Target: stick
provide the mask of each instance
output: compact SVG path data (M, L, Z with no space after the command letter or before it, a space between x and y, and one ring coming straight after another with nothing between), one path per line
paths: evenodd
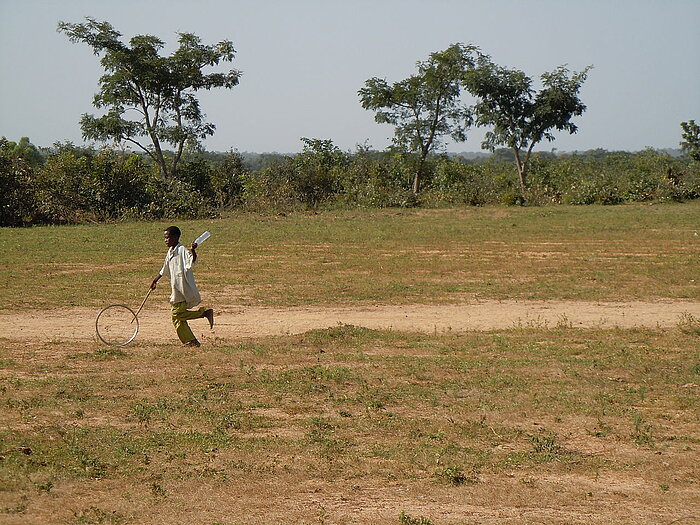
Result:
M153 290L153 288L149 288L149 290L135 315L131 322L132 324L135 319L136 319L146 302L148 298Z

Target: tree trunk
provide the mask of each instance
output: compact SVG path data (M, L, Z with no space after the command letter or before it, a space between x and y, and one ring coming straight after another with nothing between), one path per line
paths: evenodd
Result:
M426 159L431 149L435 136L441 109L441 95L438 95L436 102L436 107L431 126L429 136L424 143L421 137L422 148L421 149L421 155L418 170L414 177L413 190L414 195L418 194L421 188L422 177Z
M521 157L519 148L513 148L515 155L519 178L521 193L524 202L525 201L525 197L527 185L527 157L524 163Z
M519 148L513 148L515 154L521 189L521 193L524 205L526 202L526 194L528 186L527 178L530 158L535 144L533 140L525 153L525 158L521 159L521 152Z
M427 156L429 152L430 148L430 142L428 144L422 147L421 150L418 168L414 176L413 186L412 190L415 196L420 192L423 174Z
M186 138L180 138L176 149L174 158L172 162L171 172L170 175L172 179L175 179L177 172L177 168L182 155ZM180 109L181 99L181 92L178 92L177 97L178 102L176 109L176 119L179 130L183 130L182 117Z
M165 181L169 180L170 176L168 172L167 167L164 161L165 160L159 160L158 162L160 170L161 180Z
M420 189L420 171L419 171L415 173L413 183L412 190L415 196L419 193Z
M149 115L149 104L145 96L137 85L136 91L139 95L140 99L141 110L144 116L146 129L154 147L154 151L151 155L159 166L161 177L166 182L169 177L167 166L158 137L154 128L158 121L160 112L160 100L155 105L153 117Z
M418 167L414 176L413 184L412 189L414 195L418 195L420 191L421 187L423 171L425 163L425 157L423 154L420 159Z

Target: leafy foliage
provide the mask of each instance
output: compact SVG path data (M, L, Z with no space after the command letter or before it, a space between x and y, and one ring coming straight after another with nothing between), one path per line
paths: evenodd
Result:
M57 143L40 173L37 181L38 207L39 214L48 222L57 223L71 223L89 220L107 220L120 218L130 215L139 216L153 200L155 178L141 156L133 154L126 155L112 150L104 150L96 152L90 149L76 147L69 143L63 144Z
M375 122L395 125L394 145L401 151L410 152L418 157L418 164L415 170L413 192L417 194L420 189L424 166L428 154L439 146L441 137L449 136L456 141L462 142L466 140L466 131L473 122L471 110L460 100L461 88L460 80L464 70L474 63L475 47L455 44L441 52L432 53L427 61L417 63L418 73L391 85L384 79L374 77L365 82L365 87L358 91L363 108L375 111Z
M687 122L682 122L681 125L683 131L682 135L681 150L686 153L692 158L697 161L700 161L700 127L694 120L690 120Z
M179 46L168 58L159 55L165 43L154 35L135 35L127 45L120 41L121 34L106 22L100 22L88 17L85 23L78 24L59 22L58 30L65 33L72 42L82 42L90 46L96 55L102 55L101 63L106 73L100 79L100 89L92 101L96 108L106 110L106 114L100 117L86 114L81 117L81 128L85 140L127 142L135 145L148 154L158 165L163 178L173 178L186 145L191 144L214 134L215 124L206 122L195 94L202 89L208 90L219 87L232 88L238 84L241 73L235 70L205 74L203 68L217 66L221 62L231 62L235 54L232 42L225 40L210 46L203 45L200 38L190 33L179 33ZM169 144L175 148L175 154L166 159L162 144ZM139 116L134 120L126 119L126 114Z
M220 208L235 206L241 204L245 178L248 172L243 156L237 152L231 151L224 156L222 160L213 164L210 173L210 182L214 197L216 206Z
M0 152L5 156L20 158L27 162L31 167L38 167L43 165L45 160L41 151L33 144L31 142L28 137L22 137L18 143L8 140L5 136L0 139Z
M32 146L31 148L19 147L16 143L8 141L4 136L0 140L0 186L2 190L0 194L0 225L17 226L33 223L36 213L36 199L34 183L34 169L31 161L32 153L37 150Z
M296 155L270 157L263 168L252 170L245 156L237 152L218 154L199 151L185 155L175 179L163 180L158 173L158 167L146 156L107 148L97 150L60 142L41 153L42 165L32 165L16 148L17 144L4 140L0 144L0 181L5 191L0 196L0 225L15 226L43 223L73 223L121 220L131 218L149 219L210 217L231 208L274 213L335 207L380 208L384 207L516 205L522 203L521 187L511 167L513 155L495 154L485 159L467 160L459 156L429 155L424 166L424 188L419 196L414 195L410 181L415 167L402 156L361 146L354 152L343 152L329 140L305 139L303 151ZM561 155L534 153L531 158L527 201L534 205L563 204L585 205L651 201L681 201L700 198L700 165L688 157L675 157L649 149L638 153L610 152L603 150Z
M246 178L244 194L247 205L253 209L264 209L281 206L293 209L315 208L340 192L341 174L348 164L348 156L329 140L301 138L304 145L303 151L298 155L286 158L257 173L249 174Z
M506 68L496 65L488 57L481 57L478 66L466 71L463 79L467 89L479 99L475 107L476 124L492 127L486 134L482 147L493 151L499 146L505 146L513 150L516 160L523 197L528 187L527 173L533 148L543 140L554 141L553 130L566 131L572 134L577 131L577 126L570 120L575 116L580 116L586 108L579 98L578 94L591 66L578 73L572 73L562 66L541 75L542 90L534 91L532 79L519 70Z

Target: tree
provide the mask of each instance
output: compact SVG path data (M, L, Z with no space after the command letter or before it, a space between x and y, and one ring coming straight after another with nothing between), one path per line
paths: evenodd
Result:
M26 138L21 139L20 144L9 141L3 135L0 139L0 189L0 226L21 226L32 222L36 214L36 198L34 184L34 169L36 165L32 163L32 152L36 150Z
M466 132L473 122L471 110L460 101L461 88L460 81L465 69L473 65L477 47L454 44L444 51L431 54L428 60L417 64L418 73L391 85L384 79L374 77L365 82L365 87L358 92L363 108L375 111L375 122L395 125L394 145L401 150L417 155L418 162L413 181L413 191L416 195L420 190L426 159L429 153L442 144L441 137L450 136L453 140L462 142L466 140Z
M35 145L31 143L28 137L22 137L19 142L9 141L3 136L0 140L0 153L15 157L20 157L24 159L34 168L41 166L44 162L44 158L41 152Z
M683 131L682 136L683 141L680 143L681 151L688 154L693 159L700 162L700 126L693 120L680 123Z
M126 45L119 39L122 35L106 22L99 22L92 18L86 18L86 22L78 24L59 22L57 31L65 33L72 42L82 42L90 46L96 55L101 57L101 63L106 73L99 79L100 88L93 101L95 108L105 108L106 114L100 117L84 114L80 122L84 140L127 142L135 145L147 153L157 164L164 179L173 179L186 144L196 144L200 140L214 134L215 125L207 122L195 95L197 91L221 87L230 89L238 84L241 73L233 69L227 72L205 73L203 69L234 60L235 49L228 39L209 46L203 45L200 38L190 33L179 33L179 47L169 56L159 56L165 42L153 35L136 35ZM175 150L173 156L167 156L163 149L164 143L173 146ZM128 120L127 115L136 117Z
M566 68L561 66L552 71L541 75L542 89L537 93L532 85L532 79L519 70L503 68L492 63L488 57L482 57L477 67L466 69L463 79L465 88L479 99L474 108L477 126L492 126L485 136L482 147L493 151L499 146L506 146L514 152L523 199L528 186L527 175L532 152L535 145L543 140L554 141L552 132L565 130L572 134L577 131L577 126L570 120L575 116L580 116L586 108L579 98L579 91L587 76L590 66L577 73L572 73Z
M303 201L313 208L339 191L340 181L340 175L349 163L348 155L343 152L329 139L315 139L300 137L304 145L302 152L294 157L295 173L293 184L297 193Z

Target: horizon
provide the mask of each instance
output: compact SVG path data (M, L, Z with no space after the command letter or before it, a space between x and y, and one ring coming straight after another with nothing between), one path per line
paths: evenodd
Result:
M581 150L561 150L554 148L547 150L534 149L532 154L550 154L559 155L582 154L598 151L603 151L610 154L619 153L635 154L650 150L660 153L666 153L672 156L683 156L680 147L676 148L669 147L663 148L647 147L637 150L608 149L600 147ZM226 150L212 150L204 149L201 153L208 154L223 155L233 152L243 155L297 155L303 150L291 151L256 151L232 149ZM499 151L511 152L511 148L501 147L493 151L483 150L476 151L472 150L448 150L432 151L428 156L450 155L457 156L470 155L487 157ZM50 146L35 144L30 139L31 143L41 151L49 151L57 144L72 144L76 147L83 148L91 148L97 150L104 146L96 144L75 144L70 141L56 141ZM134 154L147 155L143 150L132 148L119 148L114 145L114 149L122 149ZM368 151L381 153L388 150L373 148ZM354 154L358 150L340 149L345 153ZM2 137L15 142L27 137L21 137L16 140L0 135ZM163 152L174 153L170 148L163 148Z

